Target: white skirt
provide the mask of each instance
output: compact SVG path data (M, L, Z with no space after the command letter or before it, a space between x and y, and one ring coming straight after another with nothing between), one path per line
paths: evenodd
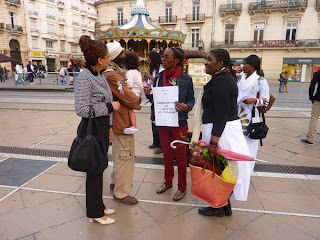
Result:
M242 131L242 126L240 120L236 120L227 122L224 130L219 140L218 145L219 148L229 150L238 153L244 154L250 156L250 151L247 144ZM229 160L229 164L233 164L238 166L237 181L233 193L234 199L241 201L247 201L248 194L250 183L250 179L251 171L250 173L251 166L250 168L251 163L244 161L230 162ZM203 124L202 140L209 144L211 138L211 134L213 126L212 122L207 124Z

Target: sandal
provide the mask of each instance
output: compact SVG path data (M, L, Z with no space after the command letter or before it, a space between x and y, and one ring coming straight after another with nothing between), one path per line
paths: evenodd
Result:
M164 184L160 186L156 191L156 193L160 194L165 192L169 189L172 188L172 185L168 185Z
M174 196L173 200L175 201L179 201L180 200L186 195L186 191L178 190L177 191Z

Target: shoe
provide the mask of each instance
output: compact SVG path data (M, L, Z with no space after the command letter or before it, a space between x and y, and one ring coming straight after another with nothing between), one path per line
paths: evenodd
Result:
M157 146L153 144L149 146L149 149L157 148Z
M136 128L132 126L130 128L126 128L123 130L124 134L131 135L129 134L134 134L140 131Z
M226 216L232 216L232 210L231 206L230 199L228 201L228 205L224 206L223 209L225 213Z
M114 191L115 185L116 184L110 184L110 190L113 191Z
M207 207L203 207L198 209L198 213L202 215L209 216L221 217L224 216L224 209L222 208L217 208Z
M320 134L320 131L318 131L318 134Z
M183 199L183 198L186 194L186 190L182 191L183 190L177 190L173 198L174 201L178 201L182 199Z
M121 203L127 205L134 205L138 203L138 200L137 199L133 197L128 195L129 196L123 197L125 198L120 199L115 196L114 196L113 200L119 203Z
M89 218L89 222L92 223L95 221L103 225L107 225L115 223L115 220L109 217L108 216L106 220L104 220L101 218Z
M115 210L113 209L107 208L106 207L104 211L105 215L110 215L115 213Z
M160 194L165 192L169 189L172 188L172 185L170 185L162 184L156 191L156 193Z
M305 139L301 139L301 142L306 143L310 145L313 145L313 142L308 141L310 140Z
M157 148L154 153L157 154L159 154L163 153L163 152L161 148Z

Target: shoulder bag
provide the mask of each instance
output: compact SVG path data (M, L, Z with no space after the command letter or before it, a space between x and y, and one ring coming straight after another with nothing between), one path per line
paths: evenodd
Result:
M265 119L264 114L262 111L261 114L263 120L262 122L252 123L252 120L255 116L255 106L253 106L251 120L247 128L248 136L249 138L254 139L258 139L260 140L260 144L262 147L262 139L263 139L267 136L268 130L269 129L265 123Z
M275 101L275 97L270 93L269 101L267 106L261 106L257 107L258 111L261 113L265 113L270 110L272 106ZM258 85L260 86L261 76L258 81ZM257 97L259 100L260 91L257 93Z
M102 142L100 145L98 139L92 135L92 121L94 120L93 113L93 109L91 105L89 107L89 117L86 136L81 138L79 132L77 136L74 140L71 147L68 159L68 166L72 169L76 171L86 172L92 174L97 174L101 173L106 169L108 165L108 161L106 151Z

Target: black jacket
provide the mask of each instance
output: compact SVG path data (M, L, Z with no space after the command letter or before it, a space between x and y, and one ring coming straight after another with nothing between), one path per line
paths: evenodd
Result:
M220 137L222 134L226 124L226 122L235 120L239 118L238 115L237 105L238 89L236 81L231 73L222 73L212 77L212 78L204 87L204 93L202 98L203 110L202 120L203 124L209 123L213 123L212 135L215 136Z
M320 70L316 72L315 72L313 76L313 78L310 84L309 89L309 98L311 101L316 100L316 101L320 101ZM316 84L317 84L318 84L316 93L314 95L315 89Z

